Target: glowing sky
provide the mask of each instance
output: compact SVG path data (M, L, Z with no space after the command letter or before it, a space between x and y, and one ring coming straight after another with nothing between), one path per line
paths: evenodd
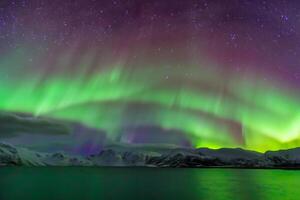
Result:
M0 111L31 113L35 116L45 116L63 120L70 120L104 131L110 139L123 142L136 143L159 142L200 147L241 147L262 151L272 149L288 148L300 146L300 58L300 1L271 0L267 1L256 0L226 1L188 1L174 0L154 1L88 0L42 1L5 1L0 3Z

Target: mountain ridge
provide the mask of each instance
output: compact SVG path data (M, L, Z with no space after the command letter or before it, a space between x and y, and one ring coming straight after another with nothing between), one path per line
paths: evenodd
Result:
M269 151L262 153L250 150L246 150L241 148L222 148L218 149L200 148L190 148L172 147L165 146L161 148L158 146L143 146L141 145L137 147L133 145L111 145L104 148L96 154L85 156L75 156L60 152L55 153L39 152L27 149L22 147L18 147L5 143L0 143L0 166L93 166L102 167L106 166L127 167L188 167L192 168L215 167L257 168L300 168L300 148L286 149L288 150Z

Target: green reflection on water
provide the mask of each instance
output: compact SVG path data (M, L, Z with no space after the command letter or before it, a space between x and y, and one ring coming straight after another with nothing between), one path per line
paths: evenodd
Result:
M300 190L298 189L300 185L300 171L276 170L256 170L234 169L166 169L144 168L29 168L22 167L18 168L0 168L0 200L21 199L44 200L57 199L83 199L141 199L145 200L150 199L203 199L207 200L214 199L243 199L268 200L297 199L300 195Z

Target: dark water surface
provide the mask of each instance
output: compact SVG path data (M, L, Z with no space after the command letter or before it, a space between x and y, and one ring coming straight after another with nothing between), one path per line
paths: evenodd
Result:
M190 199L205 200L216 199L243 200L241 199L270 200L300 199L300 171L286 170L264 170L242 169L167 169L145 168L79 168L73 167L67 168L41 167L39 168L13 167L0 168L0 200L20 199L29 200L62 200L113 199L119 199L123 200L130 199L144 200L169 199L179 199L183 200Z

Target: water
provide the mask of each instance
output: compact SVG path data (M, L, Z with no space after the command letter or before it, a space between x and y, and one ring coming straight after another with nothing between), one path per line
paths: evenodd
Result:
M0 200L18 199L31 200L62 200L113 199L120 199L124 200L129 199L145 200L168 199L178 199L182 200L191 199L204 200L217 199L244 200L242 199L257 200L289 200L300 199L300 171L286 170L268 170L234 169L166 169L144 168L72 168L46 168L6 167L0 169Z

